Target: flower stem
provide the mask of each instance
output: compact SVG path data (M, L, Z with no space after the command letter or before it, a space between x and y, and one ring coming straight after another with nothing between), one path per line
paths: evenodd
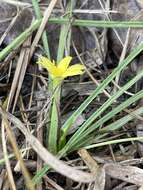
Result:
M48 138L48 150L54 154L58 153L57 152L57 148L58 134L59 118L59 110L60 94L60 86L61 80L55 79L52 82L52 86L53 90L52 90L54 94L51 110L51 120L48 133L49 133Z
M49 151L55 154L58 152L58 148L59 146L57 145L58 141L58 136L61 134L58 134L58 130L60 133L59 121L60 111L59 106L60 108L60 103L61 85L61 81L57 79L53 81L53 87L57 86L56 87L54 94L55 93L53 100L52 108L51 113L51 121L49 130L48 147ZM57 57L57 64L63 58L65 49L67 43L67 39L68 37L70 38L69 32L70 30L70 23L65 23L67 24L63 24L61 27L59 42ZM72 11L72 4L70 1L67 6L66 12ZM70 40L68 40L69 44L68 45L70 48ZM68 14L67 19L69 16Z

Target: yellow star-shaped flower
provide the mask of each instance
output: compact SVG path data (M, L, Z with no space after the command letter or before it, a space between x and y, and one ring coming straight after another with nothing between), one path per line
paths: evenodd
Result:
M72 59L72 57L68 56L64 58L56 65L54 61L52 63L48 58L41 56L38 60L38 64L40 64L43 68L47 69L47 70L52 78L54 79L55 78L59 78L63 79L69 76L72 76L79 75L83 74L84 70L85 67L83 65L79 64L77 64L70 66L69 65Z

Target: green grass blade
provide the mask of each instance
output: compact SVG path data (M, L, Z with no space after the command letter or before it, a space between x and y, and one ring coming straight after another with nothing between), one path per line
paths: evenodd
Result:
M115 115L123 110L136 101L143 97L143 90L140 91L133 96L128 99L119 105L107 114L100 119L94 124L93 124L85 131L81 134L76 136L74 140L72 139L71 143L69 139L69 142L67 143L68 149L72 147L75 147L79 143L84 140L84 138L94 131L100 126L102 125L107 121L115 116Z
M60 34L59 43L57 57L57 62L58 62L63 58L66 45L66 42L67 40L69 43L67 44L69 47L68 46L68 50L70 46L70 40L71 36L69 35L70 31L70 26L72 25L68 22L67 22L63 24L62 23ZM69 21L69 16L73 16L71 14L73 6L72 8L72 2L69 2L66 9L66 12L69 12L70 10L70 15L69 13L66 17Z
M134 28L142 28L143 24L143 22L141 21L121 21L123 22L115 21L102 21L84 20L75 20L73 24L73 25L82 26L87 26L102 27L113 28L111 27L120 28L127 28L129 27ZM38 20L37 20L26 30L22 33L10 44L0 52L0 61L1 61L13 50L19 47L31 34L34 31L39 27L41 23L41 19L40 19ZM64 24L69 23L69 19L63 18L50 18L49 21L49 23L54 24Z
M58 129L58 117L59 119L58 114L57 102L55 98L53 98L53 100L51 112L51 120L49 132L48 141L48 150L54 154L58 153L57 152L57 145Z
M33 32L34 31L40 26L41 20L36 20L31 26L22 33L16 38L7 46L0 52L0 61L1 61L11 52L20 46Z
M125 60L121 61L120 65L118 65L118 67L114 69L112 73L101 83L87 99L82 103L79 107L71 116L64 124L62 127L62 132L63 134L60 140L61 142L64 141L68 130L73 124L81 113L85 110L90 103L96 98L98 94L102 92L109 83L113 80L115 76L119 73L134 59L143 49L143 43L139 45L130 53L130 54Z
M124 92L125 91L128 89L140 79L143 77L143 71L140 71L137 75L126 84L122 87L121 87L119 91L117 92L112 96L95 112L90 116L78 130L71 138L70 140L71 142L73 138L74 140L75 142L75 137L78 138L78 136L82 135L82 134L91 123L107 109L117 98L121 96Z
M37 172L37 173L33 178L32 180L34 184L35 185L39 183L41 179L50 168L48 165L45 165L41 170Z
M58 51L57 58L57 62L58 62L63 58L64 54L65 47L68 34L70 26L68 22L68 25L62 25L60 35L59 42Z
M50 18L49 21L50 24L66 24L70 22L73 26L90 27L96 27L113 28L129 28L127 27L136 28L142 28L143 24L143 21L132 21L134 20L130 21L105 21L99 20L101 21L97 20L86 20L76 19L70 20L67 18Z
M93 148L98 147L109 145L121 143L125 142L134 141L142 141L143 139L143 137L130 137L132 138L128 138L113 140L105 142L103 142L91 145L84 147L85 149L89 149Z
M102 133L111 132L109 131L114 131L120 128L126 124L130 121L136 118L137 115L139 115L143 114L143 107L142 107L138 108L138 109L134 111L129 114L128 114L120 119L114 122L99 130L99 134L100 132Z
M109 132L114 131L121 128L122 127L130 121L131 121L137 117L135 116L142 115L143 113L143 107L138 108L137 110L133 111L129 114L128 114L125 116L112 123L101 129L97 132L97 136L93 135L88 137L86 137L85 143L87 140L87 145L85 146L90 146L92 141L94 140L94 143L96 139L97 143L99 139L103 139L104 138L105 140L105 136L107 136ZM70 149L70 153L71 152L75 150L79 147L80 149L80 147L84 147L84 143L83 142L80 144L78 144L78 147Z

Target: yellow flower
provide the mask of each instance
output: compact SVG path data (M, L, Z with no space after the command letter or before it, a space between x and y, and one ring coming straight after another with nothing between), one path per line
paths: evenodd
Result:
M72 76L79 75L83 74L84 70L84 66L80 64L77 64L70 66L69 65L72 59L72 57L68 56L64 58L56 65L54 61L52 63L48 58L41 56L38 61L38 65L39 63L43 68L47 69L47 70L52 78L54 79L55 78L59 78L63 79L69 76Z

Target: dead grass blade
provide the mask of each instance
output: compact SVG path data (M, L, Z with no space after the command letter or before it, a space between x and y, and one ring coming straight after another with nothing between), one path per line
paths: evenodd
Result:
M9 138L11 144L15 155L20 164L21 170L22 172L26 183L25 183L28 190L35 190L34 186L31 179L28 171L27 168L26 168L21 156L20 152L17 146L17 145L13 132L9 126L9 122L8 122L6 113L3 111L1 112L3 121L4 121L5 125L4 125Z
M0 47L2 45L3 41L7 35L9 31L10 31L14 24L17 18L17 14L12 20L10 24L2 36L1 35L0 42Z
M95 176L93 174L80 171L69 166L62 161L59 160L43 147L39 141L27 130L20 120L16 118L16 117L9 113L7 113L3 110L1 106L0 107L0 114L3 115L7 116L8 120L10 120L25 136L27 140L30 144L32 147L45 163L47 164L56 171L61 174L69 178L70 178L75 181L85 183L89 183L94 181L95 180Z
M39 41L46 25L48 20L55 5L57 1L58 0L51 0L51 1L48 7L45 12L40 26L33 41L31 48L30 55L30 60L32 56Z
M2 1L9 4L17 6L22 6L20 7L27 6L31 6L31 4L27 2L23 2L15 0L0 0Z
M30 46L31 37L29 37L24 43L22 48L20 54L17 64L14 77L13 80L11 88L9 95L7 109L9 109L12 103L14 96L15 94L15 99L13 107L13 111L14 111L16 104L19 94L23 81L25 74L28 63L29 57L29 53L30 49L26 47Z
M105 184L105 171L103 167L102 169L90 155L86 149L80 149L78 152L81 157L86 164L89 168L91 172L95 176L95 180L93 184L91 185L95 188L93 189L100 190L104 190Z
M29 37L25 42L23 45L24 57L23 62L22 60L22 65L21 70L19 74L19 81L17 86L17 90L15 94L15 97L12 111L14 112L15 107L18 99L19 95L22 85L25 75L27 67L29 62L29 58L30 48L29 48L31 45L31 37Z
M4 120L2 120L2 126L1 124L2 128L2 144L4 156L6 168L9 181L10 185L11 185L11 189L14 190L16 190L17 189L14 181L13 175L10 164L8 156L6 144L5 131L5 125L6 125Z
M44 176L44 178L45 182L51 185L54 189L59 190L65 190L61 187L47 176Z
M143 178L143 169L141 169L137 167L131 166L127 166L119 164L115 163L117 164L105 164L105 166L104 166L106 174L107 174L113 178L119 179L125 181L129 183L136 184L138 186L142 186L143 182L142 180Z

